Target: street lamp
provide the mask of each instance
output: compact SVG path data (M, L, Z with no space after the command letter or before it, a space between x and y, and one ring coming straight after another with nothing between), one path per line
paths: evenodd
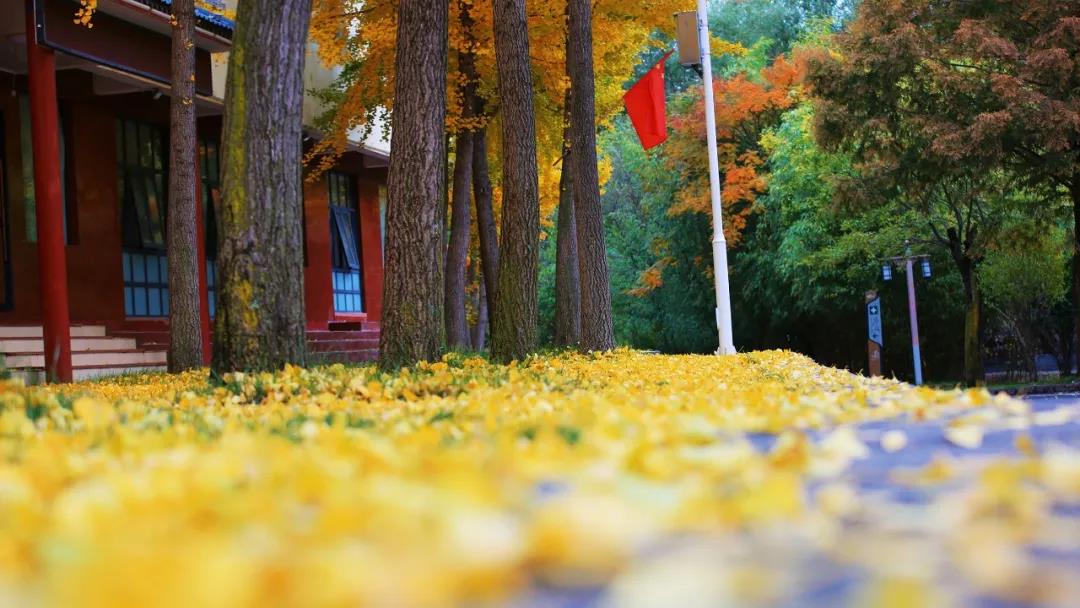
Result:
M713 230L712 244L714 267L714 286L716 302L715 312L719 346L716 354L735 354L736 350L733 341L727 248L727 244L723 232L721 193L718 156L710 44L710 35L708 27L707 0L697 0L697 11L676 14L680 62L684 65L698 66L703 79L703 89Z
M931 278L931 268L928 254L915 255L911 253L910 241L905 241L905 255L889 258L882 265L882 276L885 281L892 281L892 266L904 266L906 273L909 311L911 330L915 380L915 385L923 385L923 378L920 347L914 277L914 262L919 261L923 278Z

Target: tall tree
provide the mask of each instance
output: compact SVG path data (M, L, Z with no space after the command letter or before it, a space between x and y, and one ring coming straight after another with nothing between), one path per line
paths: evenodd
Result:
M602 351L611 349L615 346L611 304L611 297L599 186L599 178L596 149L595 90L592 25L592 10L590 0L568 0L567 64L571 86L570 102L571 160L573 183L573 203L577 232L581 310L581 349Z
M569 157L571 149L570 104L571 90L568 86L563 98L563 149L559 187L559 200L557 214L555 278L554 344L561 347L578 346L581 340L581 293L577 238L577 226L574 207L572 169ZM567 46L569 43L569 13L570 7L568 2L565 17L567 24ZM570 69L568 60L565 66L568 80Z
M172 91L170 103L170 161L168 182L167 251L169 274L169 304L170 338L167 367L171 373L203 366L202 334L199 281L201 276L198 261L197 240L196 161L196 129L194 87L195 58L194 35L195 21L193 0L174 0L171 7L173 35L171 42Z
M925 144L915 159L920 167L933 163L944 170L980 174L1002 169L1026 178L1034 189L1054 188L1074 206L1074 223L1080 229L1080 69L1080 20L1075 2L1055 0L990 0L982 2L896 2L889 0L863 0L849 31L839 37L841 53L816 66L810 82L826 101L819 110L818 131L826 143L860 133L867 153L889 161L885 147L894 143L898 117L903 117L910 134ZM1074 263L1074 291L1080 294L1080 264ZM1074 243L1074 259L1080 262L1080 242ZM1075 326L1080 329L1080 307L1074 312Z
M482 129L473 133L473 176L472 180L476 210L476 220L482 271L484 306L487 321L491 320L495 305L495 299L497 292L497 281L499 265L499 251L498 234L493 207L493 198L487 151L487 131ZM483 102L478 100L477 115L483 115Z
M397 36L396 73L410 76L395 79L393 132L389 173L384 295L384 312L380 342L380 367L387 369L438 358L442 348L443 309L443 269L440 264L444 230L441 218L445 203L445 137L448 25L449 0L401 0L397 16Z
M525 0L493 0L494 40L502 117L501 132L503 175L503 206L497 291L492 319L492 354L497 360L506 361L523 358L535 348L538 317L539 189L537 172L536 135L532 80Z
M458 87L458 93L462 107L462 120L456 136L456 143L450 225L450 236L445 263L445 304L446 334L448 346L452 348L468 348L471 342L466 315L466 270L470 241L470 211L473 164L473 137L471 121L475 105L476 76L473 28L473 20L465 0L459 0L458 16L460 28L467 41L457 52L458 67L463 77Z
M570 166L569 126L564 137L567 142L562 163L562 174L560 180L560 195L557 216L556 248L555 301L555 316L554 343L559 346L577 346L581 340L581 299L577 233L573 193L572 170Z
M302 249L302 204L301 147L304 86L303 75L311 0L241 0L238 6L226 87L223 145L223 180L219 238L219 279L221 283L216 319L213 367L218 371L278 369L286 363L304 363L306 349L302 258L295 253Z

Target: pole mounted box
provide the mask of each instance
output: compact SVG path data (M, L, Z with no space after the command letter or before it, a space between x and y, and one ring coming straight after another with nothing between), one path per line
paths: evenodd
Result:
M684 66L693 66L701 64L701 50L699 41L698 20L698 14L694 11L675 13L676 25L676 37L679 54L679 63Z

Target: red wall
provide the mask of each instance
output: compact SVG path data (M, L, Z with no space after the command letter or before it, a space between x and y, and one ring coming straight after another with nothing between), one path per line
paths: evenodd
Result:
M338 314L333 311L333 301L328 193L326 178L305 182L305 208L307 259L305 270L305 306L309 329L326 329L330 323L362 320L377 321L381 320L383 271L378 193L379 185L385 183L386 170L365 168L359 153L349 153L339 160L333 169L353 176L357 186L359 203L358 216L364 290L364 314Z
M66 144L72 148L68 197L73 200L75 241L66 247L71 314L74 323L104 323L114 328L144 328L161 324L162 320L144 319L125 320L123 297L121 213L118 193L115 142L115 119L120 116L168 127L168 97L154 100L149 93L95 97L87 73L63 71L58 77L60 103L67 127ZM325 329L333 322L381 319L383 276L378 194L379 185L385 183L386 170L366 168L359 153L348 153L334 168L355 177L358 189L361 250L363 265L365 314L341 315L333 313L329 218L326 179L305 183L305 208L307 260L305 267L305 301L309 329ZM13 309L0 312L0 323L39 323L41 311L36 243L27 240L22 185L18 100L6 83L0 84L0 111L3 117L8 233L12 263ZM216 137L220 132L220 117L208 117L199 120L200 137ZM15 90L25 91L25 83L16 78Z

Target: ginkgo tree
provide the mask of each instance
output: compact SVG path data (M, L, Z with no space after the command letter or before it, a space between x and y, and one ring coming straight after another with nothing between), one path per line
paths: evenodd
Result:
M464 236L473 224L478 235L488 309L494 309L498 256L494 235L502 194L501 141L488 133L498 133L502 112L496 76L491 0L459 0L450 4L446 131L456 147L451 216L446 272L448 337L451 344L461 345L464 298L461 292L467 257ZM327 107L318 124L325 137L307 155L310 166L327 169L345 149L350 133L369 131L393 123L395 32L398 6L395 0L313 0L311 36L325 65L342 67L336 83L318 94ZM566 68L567 0L544 0L528 4L527 20L533 80L541 227L550 227L559 196L565 148L566 101L569 82ZM630 3L617 0L599 0L592 5L592 35L599 43L593 50L596 124L601 127L622 110L621 97L643 48L656 43L655 32L673 29L672 13L688 7L686 0L650 0ZM476 223L467 220L468 191L475 195ZM472 166L468 172L462 166L470 146Z

